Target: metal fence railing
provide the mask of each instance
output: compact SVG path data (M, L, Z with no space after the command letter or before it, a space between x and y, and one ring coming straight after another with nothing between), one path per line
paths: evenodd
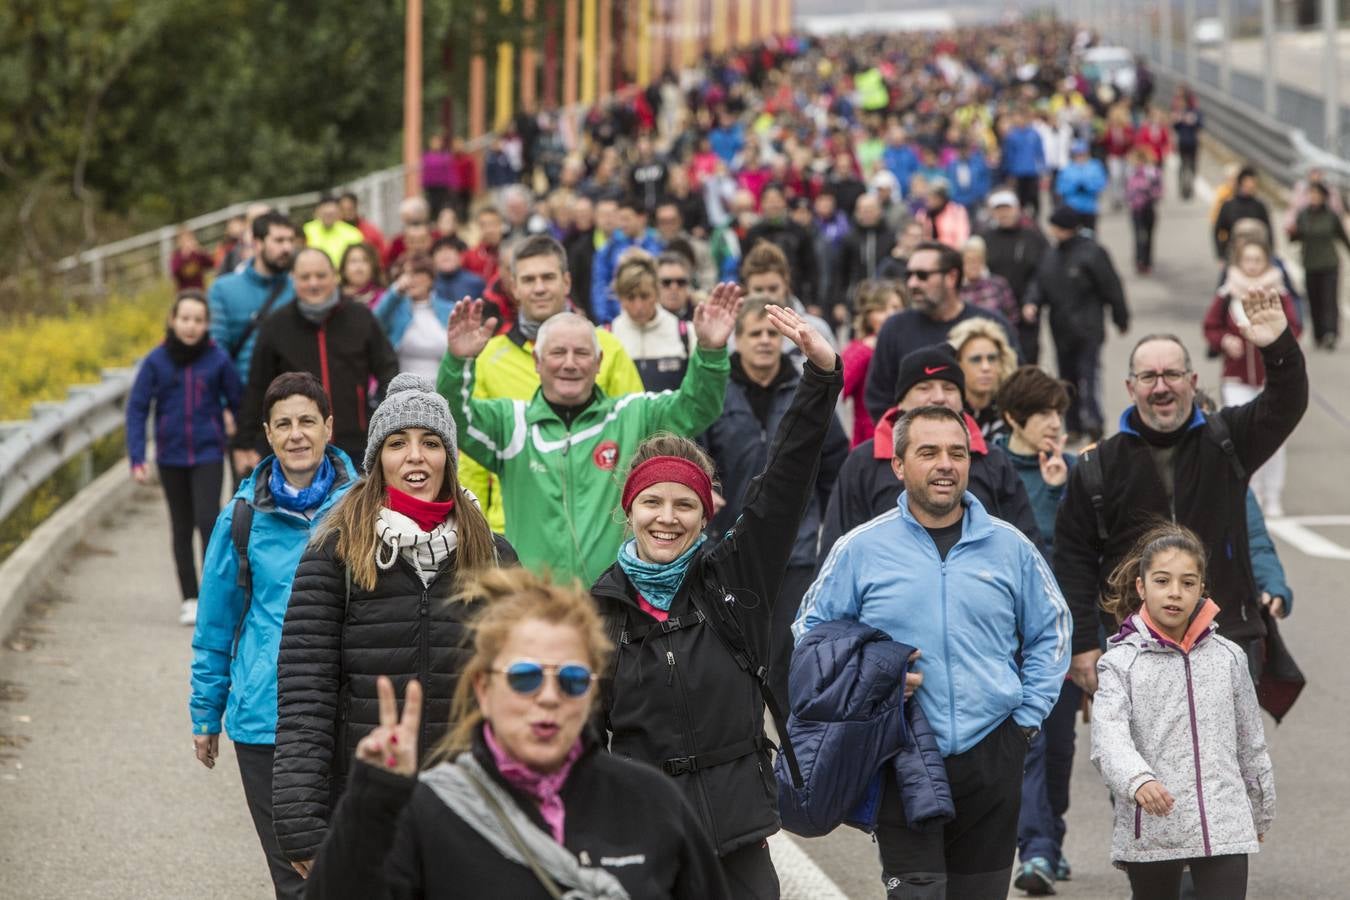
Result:
M111 434L124 424L126 404L136 369L104 369L102 383L70 387L66 402L33 403L32 417L27 421L3 423L0 429L0 522L9 516L30 493L45 482L62 466L84 454L96 441ZM86 483L93 478L91 462L81 483Z

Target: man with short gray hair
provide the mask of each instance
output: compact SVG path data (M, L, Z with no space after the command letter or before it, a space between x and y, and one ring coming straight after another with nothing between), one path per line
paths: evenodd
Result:
M475 398L529 401L541 384L535 361L536 343L543 323L566 310L571 284L565 249L548 235L534 235L516 244L503 273L511 276L512 288L519 307L517 319L507 332L492 337L475 360L473 377ZM592 327L600 367L594 381L607 396L617 397L644 390L640 374L621 343L612 333ZM492 529L506 534L507 524L500 483L491 474L462 452L459 473L461 483L478 497ZM437 383L439 392L449 397L444 362Z
M692 324L698 342L679 390L612 397L596 384L604 359L604 337L584 317L565 312L548 319L534 336L533 355L539 386L528 399L478 399L474 379L496 321L483 321L481 300L459 304L451 314L447 352L438 381L438 391L447 397L459 434L461 451L500 479L506 516L506 535L526 567L549 569L556 578L580 578L589 585L614 562L624 535L624 524L612 515L619 505L621 485L613 473L622 468L640 443L655 432L668 431L691 437L704 432L720 415L730 367L726 351L741 293L736 285L723 284L697 310Z

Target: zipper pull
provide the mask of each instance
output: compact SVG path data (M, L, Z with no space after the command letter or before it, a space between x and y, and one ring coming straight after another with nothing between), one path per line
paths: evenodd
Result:
M667 680L666 682L667 686L672 685L675 663L675 659L673 651L667 650L666 655L668 670Z

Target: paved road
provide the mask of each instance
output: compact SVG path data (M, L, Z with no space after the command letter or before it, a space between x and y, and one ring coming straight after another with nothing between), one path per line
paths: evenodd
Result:
M215 770L208 773L192 759L186 710L189 632L175 625L176 597L161 500L147 488L63 560L53 560L53 591L13 644L0 650L0 898L265 898L271 893L243 798L228 741ZM1350 864L1341 846L1350 829L1350 777L1342 760L1347 734L1343 717L1350 681L1343 659L1347 634L1340 602L1350 570L1350 549L1339 560L1312 556L1282 539L1280 547L1299 600L1285 633L1312 683L1284 726L1270 732L1280 803L1279 820L1252 868L1252 897L1324 898L1350 896ZM1315 354L1310 361L1316 400L1290 446L1289 534L1305 548L1328 554L1350 542L1350 352ZM1125 275L1136 318L1130 339L1111 338L1105 354L1109 406L1124 406L1124 359L1135 334L1173 330L1198 347L1198 322L1214 285L1204 202L1183 206L1169 199L1162 214L1156 273L1146 280ZM791 897L881 897L874 845L860 833L842 832L822 840L796 841L781 856ZM1127 897L1123 878L1108 865L1109 814L1105 793L1084 754L1078 755L1067 849L1076 877L1060 894L1082 900ZM1118 214L1104 217L1102 234L1122 271L1130 270L1128 223ZM1341 516L1330 524L1303 523L1315 537L1298 530L1298 516ZM1215 383L1216 366L1198 358L1205 382Z

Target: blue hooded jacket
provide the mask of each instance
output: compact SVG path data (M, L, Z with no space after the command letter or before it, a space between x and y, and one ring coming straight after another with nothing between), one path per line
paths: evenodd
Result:
M870 625L924 652L919 665L925 677L915 696L935 731L943 757L969 750L1010 716L1022 727L1040 727L1058 698L1069 663L1071 617L1055 579L1036 547L1015 527L989 515L980 501L967 491L962 498L964 509L962 536L943 561L931 536L909 511L907 490L900 495L897 507L852 530L835 544L806 595L793 628L798 643L821 622L846 619Z
M265 279L250 262L239 271L217 278L208 291L211 336L228 355L232 353L235 367L241 381L247 384L253 351L261 325L261 320L235 353L233 345L242 338L252 317L259 312L279 280L284 280L284 284L268 311L269 316L294 300L295 295L289 272Z
M130 464L135 467L146 463L146 424L153 402L156 460L162 466L189 467L223 460L227 442L224 432L223 409L227 408L238 417L242 395L242 386L228 355L215 344L207 348L198 359L182 367L176 366L163 344L146 355L136 375L126 406L126 443Z
M948 163L944 173L951 186L950 199L970 210L976 210L982 204L992 188L992 174L983 153L975 149L966 159L957 158Z
M1039 135L1034 128L1028 125L1008 131L1002 145L1002 168L1011 177L1027 177L1038 176L1045 170L1046 162L1043 144Z
M617 228L605 246L596 252L593 260L591 290L591 309L596 323L602 325L613 321L621 312L619 301L613 289L612 281L618 269L620 257L631 247L636 246L655 257L660 255L665 246L655 231L649 229L636 240Z
M914 648L891 640L884 632L852 621L824 622L809 632L793 653L789 684L791 710L787 730L803 776L803 788L795 788L781 753L775 762L780 812L785 829L804 836L821 836L843 823L874 832L879 811L883 766L894 765L907 823L916 829L947 822L955 815L942 755L918 704L903 702L904 677Z
M247 553L252 571L253 595L232 659L236 627L244 614L245 598L237 582L239 567L231 532L235 503L229 503L216 521L205 557L193 645L190 710L194 734L218 734L223 722L229 738L237 743L274 744L277 716L277 668L279 645L294 573L314 527L358 478L350 457L331 444L325 453L337 471L333 485L312 521L277 508L268 483L275 457L268 455L240 485L234 498L246 500L254 509Z
M1081 162L1072 161L1060 171L1055 180L1054 192L1060 196L1065 204L1077 212L1090 215L1097 214L1099 206L1099 196L1108 184L1108 176L1105 168L1099 160L1091 158Z

